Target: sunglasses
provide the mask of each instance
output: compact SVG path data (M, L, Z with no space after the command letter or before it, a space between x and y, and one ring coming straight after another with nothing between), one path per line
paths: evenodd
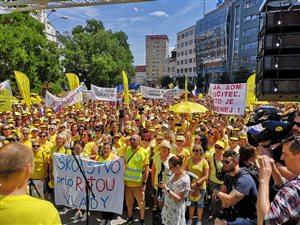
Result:
M183 142L183 140L176 140L176 142Z
M200 150L199 150L193 149L195 150L191 150L196 153L196 152L200 152Z
M221 147L216 145L215 148L216 149L224 149Z
M41 138L47 137L44 135L40 135Z
M229 164L231 162L228 160L222 160L222 163L225 164Z
M49 128L49 130L54 130L54 128Z
M298 122L294 121L293 124L300 128L300 122Z
M214 133L210 132L208 132L208 135L212 135L213 137Z
M29 135L29 133L21 133L24 135Z
M101 130L95 130L95 132L101 132Z
M299 145L300 145L300 135L293 135L287 138L282 141L282 144L289 142L294 141Z
M33 148L39 148L41 146L39 145L32 145Z
M130 141L136 141L138 139L134 138L130 138Z

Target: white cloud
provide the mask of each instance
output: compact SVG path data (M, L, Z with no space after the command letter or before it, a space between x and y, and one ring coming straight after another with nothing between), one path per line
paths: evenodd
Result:
M155 11L149 14L149 15L153 16L162 17L169 17L169 16L166 12L162 11Z
M140 10L136 7L134 7L134 10L137 12Z

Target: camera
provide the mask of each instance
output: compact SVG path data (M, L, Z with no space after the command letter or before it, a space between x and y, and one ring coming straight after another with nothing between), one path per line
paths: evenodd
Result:
M231 222L235 221L238 217L238 211L232 207L228 208L224 208L221 212L220 210L217 214L217 218L219 219L223 219L227 221L227 222Z

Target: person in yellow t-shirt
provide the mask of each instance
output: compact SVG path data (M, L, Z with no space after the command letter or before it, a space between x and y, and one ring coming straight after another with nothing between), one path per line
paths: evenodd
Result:
M48 170L48 157L47 153L43 151L44 150L40 148L40 145L38 141L33 141L32 144L32 149L34 156L34 172L31 177L37 188L42 199L43 197L44 199L44 184L43 184L47 176ZM36 193L35 192L34 188L31 188L32 193Z
M208 180L209 174L209 166L207 161L203 158L204 153L203 149L201 145L194 145L192 151L192 156L188 159L186 167L186 170L191 172L197 176L199 178L193 178L191 184L191 190L189 194L189 198L191 202L190 206L189 207L189 220L187 224L192 224L192 219L196 208L197 210L198 221L197 224L202 224L202 220L204 204L204 200L207 187L206 182Z
M22 135L22 143L26 145L31 149L32 148L32 144L30 138L30 129L26 127L23 127L21 131Z
M187 161L190 156L190 151L187 149L183 147L185 142L185 137L181 135L178 135L176 138L176 149L172 149L171 153L175 155L181 155L183 158L183 166L185 169L185 165L187 164Z
M23 224L38 225L61 225L61 221L57 210L51 202L35 198L27 195L27 183L34 170L34 157L31 149L30 149L25 145L21 143L9 143L0 149L0 219L1 225L19 225Z

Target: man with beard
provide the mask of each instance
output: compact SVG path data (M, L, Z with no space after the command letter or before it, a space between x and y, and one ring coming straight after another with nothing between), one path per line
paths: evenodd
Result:
M125 198L127 207L128 215L128 219L125 225L133 224L133 217L132 213L133 213L134 200L135 198L139 206L140 216L140 225L144 224L145 210L145 196L146 182L148 178L149 170L149 156L147 150L140 146L141 139L139 135L135 134L130 138L130 147L126 150L125 157L125 174L124 178L125 184Z
M255 182L250 174L242 168L239 167L239 160L238 156L236 152L232 150L224 151L223 158L223 167L227 172L225 176L223 184L220 191L216 190L213 194L214 198L218 197L221 201L223 206L223 210L222 213L219 213L218 217L215 221L215 225L226 225L224 224L233 225L256 225L256 211L257 189Z

